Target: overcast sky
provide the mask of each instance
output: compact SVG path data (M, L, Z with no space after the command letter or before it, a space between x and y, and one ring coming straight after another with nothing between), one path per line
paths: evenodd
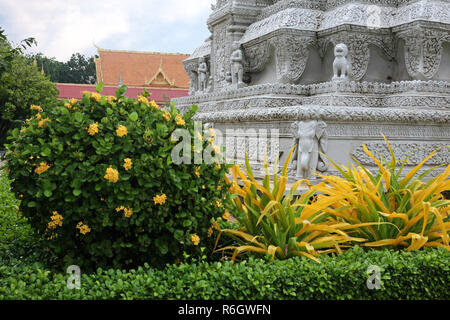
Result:
M206 25L207 18L211 12L211 4L216 0L0 0L0 25L6 32L8 39L16 43L25 38L32 37L36 38L38 45L27 51L28 53L41 52L48 57L53 57L60 61L66 62L74 52L78 52L91 56L97 53L94 43L101 48L108 49L181 53L191 54L210 34Z

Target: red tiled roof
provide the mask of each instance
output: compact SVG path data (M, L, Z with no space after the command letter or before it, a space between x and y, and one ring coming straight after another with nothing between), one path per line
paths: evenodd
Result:
M188 90L186 89L157 88L139 87L129 87L125 94L126 97L133 98L137 98L138 94L142 94L145 88L151 94L150 98L156 102L160 104L164 103L169 99L186 96L188 95ZM56 85L59 91L59 99L64 99L62 98L68 99L72 98L81 99L83 95L82 92L87 91L96 92L96 85L82 84L75 84L57 83ZM114 95L117 90L117 86L107 86L105 85L101 93L103 95Z
M189 78L184 69L182 61L188 58L190 55L182 54L143 52L112 50L108 50L97 48L99 57L95 59L96 65L97 81L102 82L106 85L117 86L121 77L122 83L128 86L138 87L155 86L159 86L183 88L189 88ZM158 77L159 79L156 84L148 83Z

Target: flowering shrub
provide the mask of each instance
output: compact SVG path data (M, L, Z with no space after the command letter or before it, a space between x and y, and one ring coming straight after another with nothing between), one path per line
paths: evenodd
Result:
M21 130L14 130L10 138L14 142L8 146L6 158L13 191L18 199L21 194L20 211L46 242L49 250L62 267L72 264L80 265L84 270L101 266L130 267L147 262L156 266L174 262L186 252L191 254L200 253L202 247L213 248L214 240L211 234L211 226L215 219L222 216L229 196L224 178L227 166L217 164L175 165L171 158L171 152L177 141L170 136L177 129L186 129L194 136L194 108L183 116L172 104L170 110L162 110L154 101L150 101L146 92L136 100L122 96L126 89L125 85L113 96L103 96L98 93L84 93L82 100L60 101L57 107L31 106L33 116ZM204 149L213 143L211 139L202 141Z

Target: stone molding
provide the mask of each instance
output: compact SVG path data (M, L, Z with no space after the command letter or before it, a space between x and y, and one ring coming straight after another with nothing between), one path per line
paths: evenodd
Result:
M422 143L390 143L396 159L400 161L408 158L409 164L414 165L418 164L435 150L440 148L434 156L425 163L428 165L439 165L447 163L448 165L450 162L450 145L433 143L424 144ZM387 161L391 161L391 155L385 143L379 142L371 142L366 144L367 148L375 154L381 154ZM352 154L362 165L374 165L373 161L364 151L362 146L354 149Z

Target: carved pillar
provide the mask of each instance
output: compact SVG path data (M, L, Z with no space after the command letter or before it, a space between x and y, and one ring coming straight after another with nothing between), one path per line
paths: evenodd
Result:
M416 80L430 80L435 76L439 68L441 61L443 48L442 46L444 41L450 41L448 34L448 31L443 31L435 29L427 29L420 27L411 28L397 33L398 38L405 40L405 47L404 51L406 68L409 75Z

